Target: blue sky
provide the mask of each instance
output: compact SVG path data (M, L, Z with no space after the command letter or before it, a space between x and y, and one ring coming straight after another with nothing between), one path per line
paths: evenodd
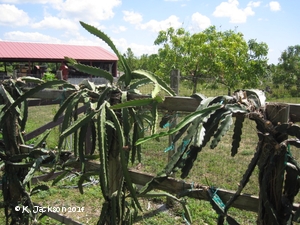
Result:
M160 30L164 30L171 26L177 28L182 27L192 33L199 32L211 25L215 25L221 31L232 29L243 33L246 40L255 39L259 42L266 42L269 47L269 63L277 64L281 53L289 46L300 44L300 1L296 0L262 1L228 0L209 0L205 1L195 0L69 0L0 0L0 41L13 41L59 43L86 45L98 45L107 48L106 44L87 32L80 26L79 21L83 21L97 27L110 36L120 51L124 53L127 48L131 48L136 56L143 54L151 54L157 52L158 47L153 44Z

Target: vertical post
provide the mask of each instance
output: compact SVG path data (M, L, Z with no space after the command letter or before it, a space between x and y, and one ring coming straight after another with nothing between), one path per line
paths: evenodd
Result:
M170 82L170 86L174 91L176 94L177 95L179 94L179 90L180 76L180 70L174 69L171 71Z
M279 144L281 143L289 137L285 134L273 132L273 134L268 134L264 140L262 150L262 154L258 163L259 171L259 185L260 189L259 198L259 202L258 219L257 224L270 225L274 224L274 215L276 215L277 224L288 224L285 218L291 216L286 214L285 203L287 200L283 194L285 174L287 155L287 146ZM274 126L281 123L287 123L289 120L289 113L290 109L288 104L276 103L266 105L266 119L271 122Z
M7 75L7 66L5 61L4 63L4 70Z
M13 73L13 79L17 79L18 75L18 74L17 70L14 70Z
M180 71L176 69L174 69L171 71L170 82L170 86L176 94L177 95L179 94L179 90L180 76ZM174 118L170 124L170 129L176 126L177 124L177 114L176 112L172 112L175 114L174 117ZM171 145L173 141L174 137L174 135L170 135L169 138L169 145ZM173 151L169 151L168 158L169 161L174 152ZM174 143L174 151L176 151L176 147Z
M27 76L30 75L31 75L31 66L32 66L30 61L28 61L28 67Z
M199 75L194 74L193 79L192 79L194 83L193 88L193 93L192 94L196 93L197 91L198 76Z
M63 78L62 75L62 71L61 70L57 70L56 73L56 78L60 80L64 79Z
M180 71L176 69L174 69L171 71L170 80L170 86L176 94L177 96L179 93L180 73ZM171 112L174 113L174 117L171 123L169 129L170 129L176 126L177 124L177 112ZM174 151L169 151L168 154L168 160L169 162L172 156L176 151L177 149L176 144L174 144ZM170 135L169 138L169 146L172 145L175 135ZM167 198L167 205L169 206L173 206L173 200L169 198Z

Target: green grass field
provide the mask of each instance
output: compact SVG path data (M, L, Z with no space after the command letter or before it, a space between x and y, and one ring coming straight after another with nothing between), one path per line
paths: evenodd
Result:
M254 153L257 142L257 138L255 124L249 120L244 125L243 129L242 140L238 154L234 157L230 157L232 130L225 136L217 148L213 149L206 147L200 152L191 172L185 181L235 191ZM84 224L95 224L98 220L100 213L103 200L99 185L94 184L84 188L84 195L80 195L78 188L70 188L70 186L76 186L77 177L66 179L58 183L47 191L42 191L33 196L33 201L44 206L69 207L84 207L84 212L74 212L62 213L65 215ZM165 204L166 198L156 198L152 199L141 199L141 204L144 210L138 217L136 224L149 224L153 225L168 224L185 224L183 214L183 210L180 206L176 205L171 209L166 209ZM168 153L163 152L168 145L168 138L160 138L160 142L154 141L147 142L142 145L142 165L141 170L147 172L155 174L161 171L167 163ZM212 208L209 202L192 199L187 199L193 220L193 224L215 224L218 216ZM26 132L29 132L46 123L51 121L59 106L49 106L31 107L30 110ZM256 224L256 214L254 213L231 208L229 212L240 224ZM243 192L257 196L259 192L257 179L258 171L257 168ZM47 147L52 150L56 147L58 139L58 128L54 128L47 141ZM226 94L226 91L206 90L198 90L207 96L213 96ZM273 99L269 98L268 101L299 103L299 99L294 98L286 99ZM45 216L40 222L42 224L59 224L58 222ZM181 87L180 95L190 96L189 89L185 87ZM2 210L0 213L0 223L4 224L4 214ZM300 156L296 151L293 151L294 156L299 160ZM137 167L135 163L132 167ZM46 183L51 186L51 182Z

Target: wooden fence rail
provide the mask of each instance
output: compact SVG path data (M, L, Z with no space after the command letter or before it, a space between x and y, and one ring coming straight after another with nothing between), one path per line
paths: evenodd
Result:
M163 110L173 111L194 112L199 105L200 102L195 98L190 97L174 96L166 96L164 101L160 105L159 103L159 108ZM42 105L42 100L55 100L59 99L63 94L66 98L67 97L73 92L71 91L57 90L49 89L45 89L39 92L38 92L31 97L33 98L37 98L33 100L29 100L29 102L31 101L35 101L38 106L38 102L36 99L41 99L40 102ZM295 104L287 103L290 107L290 120L293 122L300 122L300 104ZM145 95L129 94L128 96L128 100L143 98L148 98L151 96Z
M186 196L197 199L209 201L210 199L207 190L209 187L197 184L187 183L173 178L169 178L155 186L156 188L176 195L180 197ZM194 112L200 103L197 99L189 97L171 96L173 97L165 97L165 101L159 104L159 108L162 110L187 112ZM37 99L29 100L29 105L43 105L43 102L51 102L56 101L62 97L67 98L73 91L45 89L37 93L32 97ZM258 213L259 200L257 196L245 194L240 194L240 195L232 206L239 209L255 212ZM130 170L130 175L133 183L143 185L152 180L154 177L153 175L134 170ZM23 137L27 140L41 133L45 130L60 124L63 120L63 115L57 122L51 122L36 130L28 134ZM290 108L289 119L292 122L300 122L300 104L288 104ZM218 194L222 201L226 202L233 196L235 192L222 189L218 189ZM142 95L128 94L128 100L142 98L149 98L149 95ZM300 204L293 204L293 211L300 211ZM79 112L84 112L84 107L81 107Z
M185 182L182 180L178 180L170 177L165 180L156 186L156 189L164 191L178 196L179 197L187 196L187 197L196 199L201 200L210 201L211 199L207 191L209 187L198 184ZM259 201L258 196L242 193L236 200L233 204L232 207L239 209L253 212L257 213L258 209ZM153 179L155 176L151 174L135 170L136 169L130 169L129 172L132 182L138 185L144 185ZM220 198L223 202L227 202L236 192L219 188L217 188L217 193ZM63 222L68 222L65 224L78 224L69 218L68 218L57 213L47 213L48 216L58 221ZM32 179L32 184L42 181L46 181L53 180L63 172L55 172L52 176L46 175L39 176ZM294 203L293 206L293 211L300 211L300 204ZM87 167L97 168L98 163L88 162L89 166Z

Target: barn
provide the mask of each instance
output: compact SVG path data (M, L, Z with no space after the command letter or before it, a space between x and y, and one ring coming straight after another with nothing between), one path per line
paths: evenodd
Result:
M63 44L37 43L23 42L16 42L0 41L0 61L3 65L3 69L0 73L2 79L9 77L11 76L7 70L8 66L13 66L13 75L18 77L23 76L27 76L42 77L45 71L50 71L54 73L60 70L61 66L65 65L68 70L68 80L88 78L93 79L93 77L88 74L82 73L73 68L65 61L65 57L72 58L83 64L92 66L107 70L115 77L117 76L117 67L118 57L114 54L103 48L98 46L86 46Z

